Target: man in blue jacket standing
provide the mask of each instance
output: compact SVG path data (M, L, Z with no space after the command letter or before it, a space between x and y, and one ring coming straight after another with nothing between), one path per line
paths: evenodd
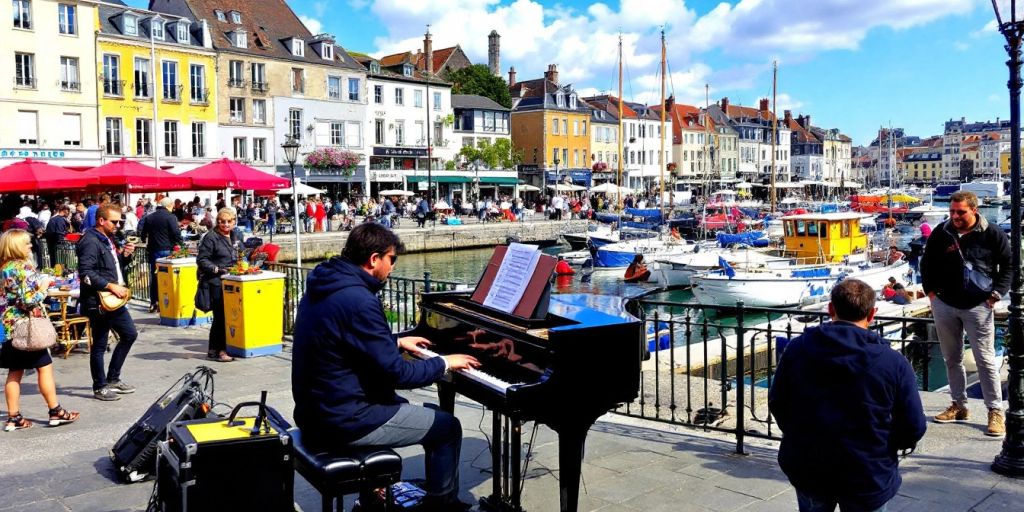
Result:
M469 355L448 355L422 360L405 360L400 351L415 352L431 343L423 337L396 337L391 331L378 295L404 247L396 234L378 223L362 223L351 231L342 254L317 266L308 276L306 293L300 303L295 322L292 377L293 398L296 404L294 418L306 442L324 450L347 445L398 447L419 444L425 448L426 497L422 511L462 511L470 507L457 499L459 489L458 468L462 437L461 425L457 418L444 411L410 404L396 394L396 389L413 389L428 385L440 379L449 371L479 367L479 362Z
M832 512L838 505L843 512L867 512L882 509L896 494L902 482L898 469L898 451L915 447L925 432L925 419L913 369L907 360L876 333L867 329L875 314L875 291L863 281L847 278L832 289L829 313L833 321L809 329L787 346L779 363L769 395L769 407L784 435L778 457L780 466L796 489L800 512Z

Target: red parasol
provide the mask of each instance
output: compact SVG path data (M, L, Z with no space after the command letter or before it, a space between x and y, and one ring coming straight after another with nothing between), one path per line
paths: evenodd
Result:
M190 190L193 184L191 179L133 161L123 158L88 170L83 174L98 177L100 185L119 186L126 186L129 192L153 192L171 190Z
M0 169L0 192L11 192L32 193L49 190L62 190L85 187L85 186L98 183L98 178L86 174L38 161L29 158Z
M290 186L290 180L276 176L225 158L202 166L184 173L178 176L192 178L193 189L221 189L228 188L246 190L265 190L286 188Z

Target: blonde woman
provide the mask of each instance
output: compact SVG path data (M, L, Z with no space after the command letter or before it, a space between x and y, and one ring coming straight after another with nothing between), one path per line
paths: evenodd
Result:
M203 238L198 248L197 261L199 276L199 285L208 287L212 309L213 319L209 337L208 352L208 359L219 362L230 362L234 360L227 352L223 295L221 287L221 277L229 272L229 268L237 261L236 243L241 242L240 232L236 231L237 214L234 208L226 207L219 209L216 220L216 229L209 231Z
M20 229L12 229L0 235L0 277L3 287L0 293L0 314L5 342L0 347L0 367L9 369L4 388L8 414L4 427L7 432L31 427L34 423L23 417L20 411L20 396L21 382L25 369L36 369L39 389L49 409L49 426L57 426L73 422L79 418L79 413L66 410L58 402L53 373L52 359L47 349L36 351L23 351L15 349L10 342L16 321L27 317L46 296L46 291L51 281L35 271L29 260L32 245L29 233Z

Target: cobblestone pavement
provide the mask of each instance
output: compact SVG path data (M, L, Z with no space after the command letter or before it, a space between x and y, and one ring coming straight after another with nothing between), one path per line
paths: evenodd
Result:
M115 483L106 450L170 384L205 360L206 328L171 328L158 325L157 318L132 307L141 334L125 366L124 380L138 386L138 391L117 402L104 403L91 399L87 354L75 350L68 360L56 359L55 367L62 404L83 414L76 424L51 429L41 426L0 436L0 510L35 511L99 511L144 510L153 485L149 483L126 485ZM795 495L776 463L777 442L751 440L744 455L736 455L733 438L610 415L595 424L588 439L581 488L580 511L780 511L796 509ZM967 424L929 425L929 432L916 453L903 462L904 486L889 507L890 512L933 511L1024 511L1024 484L993 474L988 467L1002 443L982 435L983 405L972 404L975 421ZM216 398L227 403L258 399L260 389L270 391L269 403L291 418L290 355L287 345L281 354L216 365ZM465 428L461 467L462 497L467 500L485 495L490 490L488 441L483 431L489 430L490 420L477 404L460 400L456 411ZM533 440L523 497L525 509L535 512L558 510L557 437L542 425ZM26 375L22 412L32 420L44 420L46 411L34 384L35 375ZM319 495L300 477L296 477L296 503L303 511L319 510ZM416 448L402 449L406 479L422 478L422 453ZM948 396L925 393L926 413L935 414L947 405ZM412 401L432 401L435 397L428 389L407 393ZM524 443L531 440L532 427L524 433Z

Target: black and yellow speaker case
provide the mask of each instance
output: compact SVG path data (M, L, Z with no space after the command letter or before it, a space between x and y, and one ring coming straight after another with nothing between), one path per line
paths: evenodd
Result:
M253 434L254 417L244 417L232 422L226 419L205 419L172 423L168 428L167 440L159 443L159 461L157 471L157 489L161 511L166 512L248 510L293 511L293 475L291 439L286 427L268 419L269 427Z

